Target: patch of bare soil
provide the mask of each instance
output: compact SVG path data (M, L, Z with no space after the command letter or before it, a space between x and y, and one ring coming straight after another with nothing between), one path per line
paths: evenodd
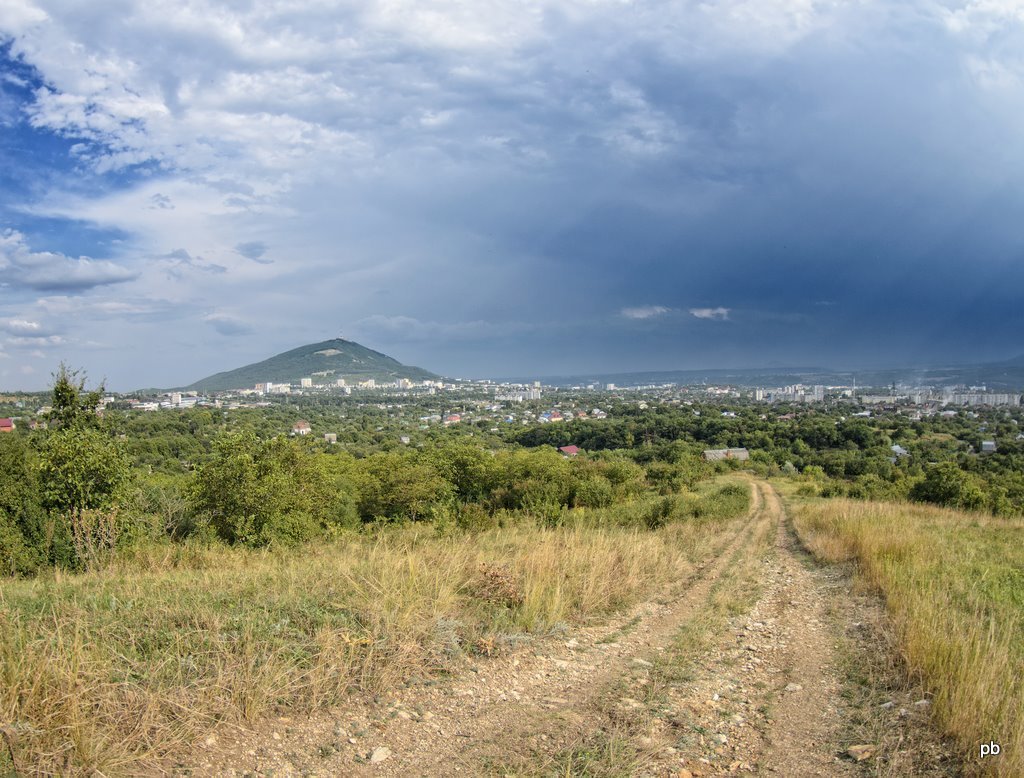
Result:
M775 492L767 492L767 500L776 519L775 551L760 560L761 597L746 615L731 619L728 628L699 664L700 670L693 683L673 694L675 706L688 713L680 719L681 727L701 734L683 751L692 775L731 773L772 773L795 777L857 775L853 762L842 757L843 719L841 688L836 659L836 645L827 610L828 591L837 585L836 579L823 571L810 569L800 562Z

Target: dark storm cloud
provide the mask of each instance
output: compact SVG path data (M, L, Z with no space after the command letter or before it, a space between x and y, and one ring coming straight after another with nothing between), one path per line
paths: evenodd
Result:
M122 230L149 260L137 283L123 287L126 300L161 294L209 311L230 300L234 313L182 317L181 332L240 334L253 322L270 350L324 337L325 312L384 350L436 370L478 375L808 362L833 364L984 358L1017 351L1022 322L1024 177L1024 26L1015 5L987 2L828 3L739 0L629 4L610 2L460 5L430 0L361 6L359 12L276 4L213 9L200 2L189 25L162 8L125 3L138 11L105 18L65 10L54 0L6 21L20 68L36 67L48 90L7 89L23 102L2 115L28 117L39 138L84 135L92 146L69 156L64 176L71 183L81 170L136 171L120 192L50 199L49 210ZM69 51L89 58L88 77ZM37 188L54 192L56 172Z

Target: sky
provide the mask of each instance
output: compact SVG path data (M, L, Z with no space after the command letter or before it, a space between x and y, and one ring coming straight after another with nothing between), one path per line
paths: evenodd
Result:
M0 0L0 389L43 389L61 359L115 390L177 385L339 335L444 375L470 377L768 366L881 367L1006 359L1024 351L1024 0L721 0L717 2L600 0L233 0L109 1Z

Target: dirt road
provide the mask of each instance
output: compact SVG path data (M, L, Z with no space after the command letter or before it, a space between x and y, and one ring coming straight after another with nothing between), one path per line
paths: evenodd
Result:
M841 776L885 773L876 763L877 754L869 747L861 764L847 753L851 743L850 711L844 699L838 652L844 627L831 604L848 586L840 574L811 565L800 550L776 492L767 483L755 482L751 513L703 564L691 571L669 592L602 628L581 629L503 657L474 659L466 675L447 684L414 686L384 700L293 720L284 717L198 757L191 774L440 776L457 775L603 775L696 776L769 773L785 776Z

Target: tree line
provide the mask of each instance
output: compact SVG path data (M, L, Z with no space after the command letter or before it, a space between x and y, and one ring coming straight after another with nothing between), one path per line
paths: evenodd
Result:
M103 389L86 390L84 377L62 366L55 377L45 429L0 435L0 573L25 574L50 566L74 569L86 566L114 547L141 539L193 540L257 546L294 543L393 522L428 521L440 528L485 528L524 514L543 524L557 523L574 507L616 512L623 519L653 526L674 511L671 503L634 510L623 507L642 499L681 494L715 471L741 466L735 462L707 464L700 455L705 448L747 447L752 456L742 465L763 476L799 476L807 494L922 501L1002 515L1024 514L1024 446L1020 411L998 409L913 420L895 412L863 419L841 408L795 409L736 404L728 417L714 404L640 406L623 401L609 406L609 418L487 430L471 427L417 429L412 446L397 440L420 409L391 410L373 405L318 405L317 425L338 429L339 445L281 434L306 409L283 405L225 413L211 407L151 414L99 408ZM570 459L555 450L571 443L587 453ZM983 438L997 442L996 453L979 455Z
M55 379L46 429L0 437L0 573L27 574L51 565L78 570L117 546L144 538L190 539L253 546L297 543L359 529L365 525L428 520L442 527L477 529L496 525L518 511L544 523L557 523L569 508L603 509L628 503L643 495L671 495L695 483L712 472L692 447L680 446L656 460L627 451L601 451L592 456L566 457L550 447L489 446L466 435L446 434L428 446L347 449L314 440L276 435L262 436L249 424L228 425L206 410L180 414L150 414L145 421L159 431L152 439L167 440L165 461L175 461L185 451L191 467L154 468L145 461L153 453L126 435L124 417L97 411L103 387L87 392L84 378L62 366ZM658 523L645 513L637 521Z

